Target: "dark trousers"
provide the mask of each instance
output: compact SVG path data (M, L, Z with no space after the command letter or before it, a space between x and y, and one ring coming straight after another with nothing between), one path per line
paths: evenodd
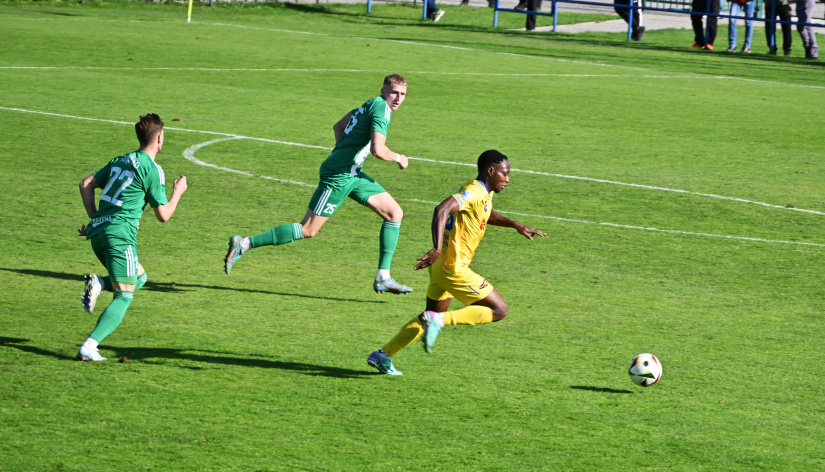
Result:
M531 31L535 29L536 23L537 15L528 14L526 17L526 30ZM527 11L539 11L541 7L541 0L527 0Z
M718 14L721 9L720 4L720 0L693 0L691 8L693 12L704 14L691 14L691 20L695 38L695 43L701 45L713 45L717 34L717 24L718 16L708 16L707 43L705 38L704 25L702 20L705 13L709 12Z
M791 5L783 5L776 1L767 0L763 7L765 10L765 19L774 19L778 18L783 21L791 21ZM790 24L783 23L781 26L783 39L782 44L784 53L790 53L792 41L792 29ZM765 22L765 27L766 37L768 46L773 50L777 48L777 43L771 44L776 32L776 23Z
M619 16L627 23L630 24L630 17L629 8L617 6L613 8ZM634 29L640 27L640 17L638 9L633 9L633 19L632 23ZM632 1L634 5L639 3L635 0L615 0L614 3L624 5L631 5Z

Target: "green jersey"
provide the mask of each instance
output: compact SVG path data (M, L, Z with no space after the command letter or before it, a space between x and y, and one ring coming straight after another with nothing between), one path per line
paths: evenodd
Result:
M379 132L386 136L393 111L382 97L378 96L366 102L360 107L351 111L352 115L340 140L336 142L335 148L321 166L321 174L347 174L353 176L357 174L370 152L371 136L373 132Z
M113 159L105 166L92 174L102 190L98 210L87 226L87 239L103 233L136 242L136 234L144 208L147 203L154 208L167 204L164 173L161 167L145 152L139 150Z

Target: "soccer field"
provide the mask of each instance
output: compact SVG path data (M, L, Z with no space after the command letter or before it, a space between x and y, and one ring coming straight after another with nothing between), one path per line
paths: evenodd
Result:
M825 456L823 323L825 246L824 139L825 72L822 63L755 54L747 56L692 50L689 30L650 31L642 44L625 42L621 34L526 34L507 30L523 26L523 15L503 15L495 31L487 9L450 7L439 24L420 22L420 10L404 4L380 4L366 17L364 5L226 5L196 8L190 25L183 4L2 2L0 6L0 174L3 259L0 272L0 471L201 471L574 470L822 470ZM119 328L100 345L107 362L81 363L73 358L112 295L103 293L93 316L80 307L84 272L102 272L90 246L75 230L87 221L76 184L110 159L138 148L132 124L151 111L166 122L165 146L157 158L169 181L186 174L189 185L175 215L166 225L144 215L138 239L140 259L149 274ZM497 212L549 233L531 242L510 229L491 227L472 264L510 304L509 317L496 324L444 328L431 355L415 343L394 358L402 377L382 376L365 361L423 307L428 274L411 268L431 246L430 225L434 206L475 176L475 159L485 149L497 149L511 157L511 184L494 199ZM387 145L411 157L408 170L370 157L363 169L390 191L406 211L392 276L416 290L406 297L372 293L381 220L352 200L343 205L314 239L252 251L226 276L222 264L229 235L258 233L302 218L317 181L319 166L334 144L332 126L346 112L378 94L384 75L400 72L410 83L406 101L393 116ZM642 352L654 353L664 364L664 378L651 388L636 387L626 375L630 359Z

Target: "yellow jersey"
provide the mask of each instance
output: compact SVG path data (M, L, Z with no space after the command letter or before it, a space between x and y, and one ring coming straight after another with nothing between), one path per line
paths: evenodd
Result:
M463 185L457 194L451 195L459 203L459 211L450 215L444 229L442 253L436 263L446 272L457 273L467 269L485 233L487 224L492 211L492 200L495 193L490 191L483 182L472 180Z

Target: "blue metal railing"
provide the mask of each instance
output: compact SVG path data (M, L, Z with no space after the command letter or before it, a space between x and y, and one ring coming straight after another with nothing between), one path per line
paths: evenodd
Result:
M597 6L625 8L632 11L629 17L627 32L627 39L631 40L633 27L633 10L650 11L686 15L700 15L706 17L706 42L708 38L707 23L711 17L722 18L733 18L773 24L774 33L771 39L771 48L775 48L775 36L776 24L785 24L809 26L820 28L825 28L825 24L817 23L777 20L774 10L776 3L770 0L766 0L763 4L765 9L772 8L771 18L765 18L742 16L736 16L725 13L711 13L711 1L707 1L709 11L695 12L688 8L681 9L650 7L642 5L638 5L633 2L629 5L625 4L608 3L583 0L551 0L551 11L547 12L523 10L518 10L511 8L500 8L500 0L495 0L493 16L493 27L498 28L498 13L501 12L553 17L553 31L557 31L558 23L558 3L566 3ZM678 0L653 0L653 3L668 3L685 5L685 2ZM428 9L426 0L422 0L423 8L422 19L428 19ZM367 0L367 14L371 13L372 0ZM418 0L413 0L414 6Z
M724 18L732 18L757 21L774 24L774 34L771 41L771 48L775 48L775 24L785 24L809 26L823 28L825 24L817 23L777 20L775 18L775 2L766 0L765 9L772 8L772 18L764 18L741 16L735 16L724 13L711 13L711 2L708 0L708 11L696 12L691 10L649 7L632 4L631 5L588 1L584 0L551 0L552 7L550 12L541 12L518 10L499 7L499 0L496 0L495 7L493 26L498 27L498 11L553 17L553 31L557 31L558 21L558 3L565 3L600 6L608 6L624 8L631 10L653 11L669 13L707 16L707 22L711 17ZM633 17L631 13L628 24L627 39L631 39L633 27Z

